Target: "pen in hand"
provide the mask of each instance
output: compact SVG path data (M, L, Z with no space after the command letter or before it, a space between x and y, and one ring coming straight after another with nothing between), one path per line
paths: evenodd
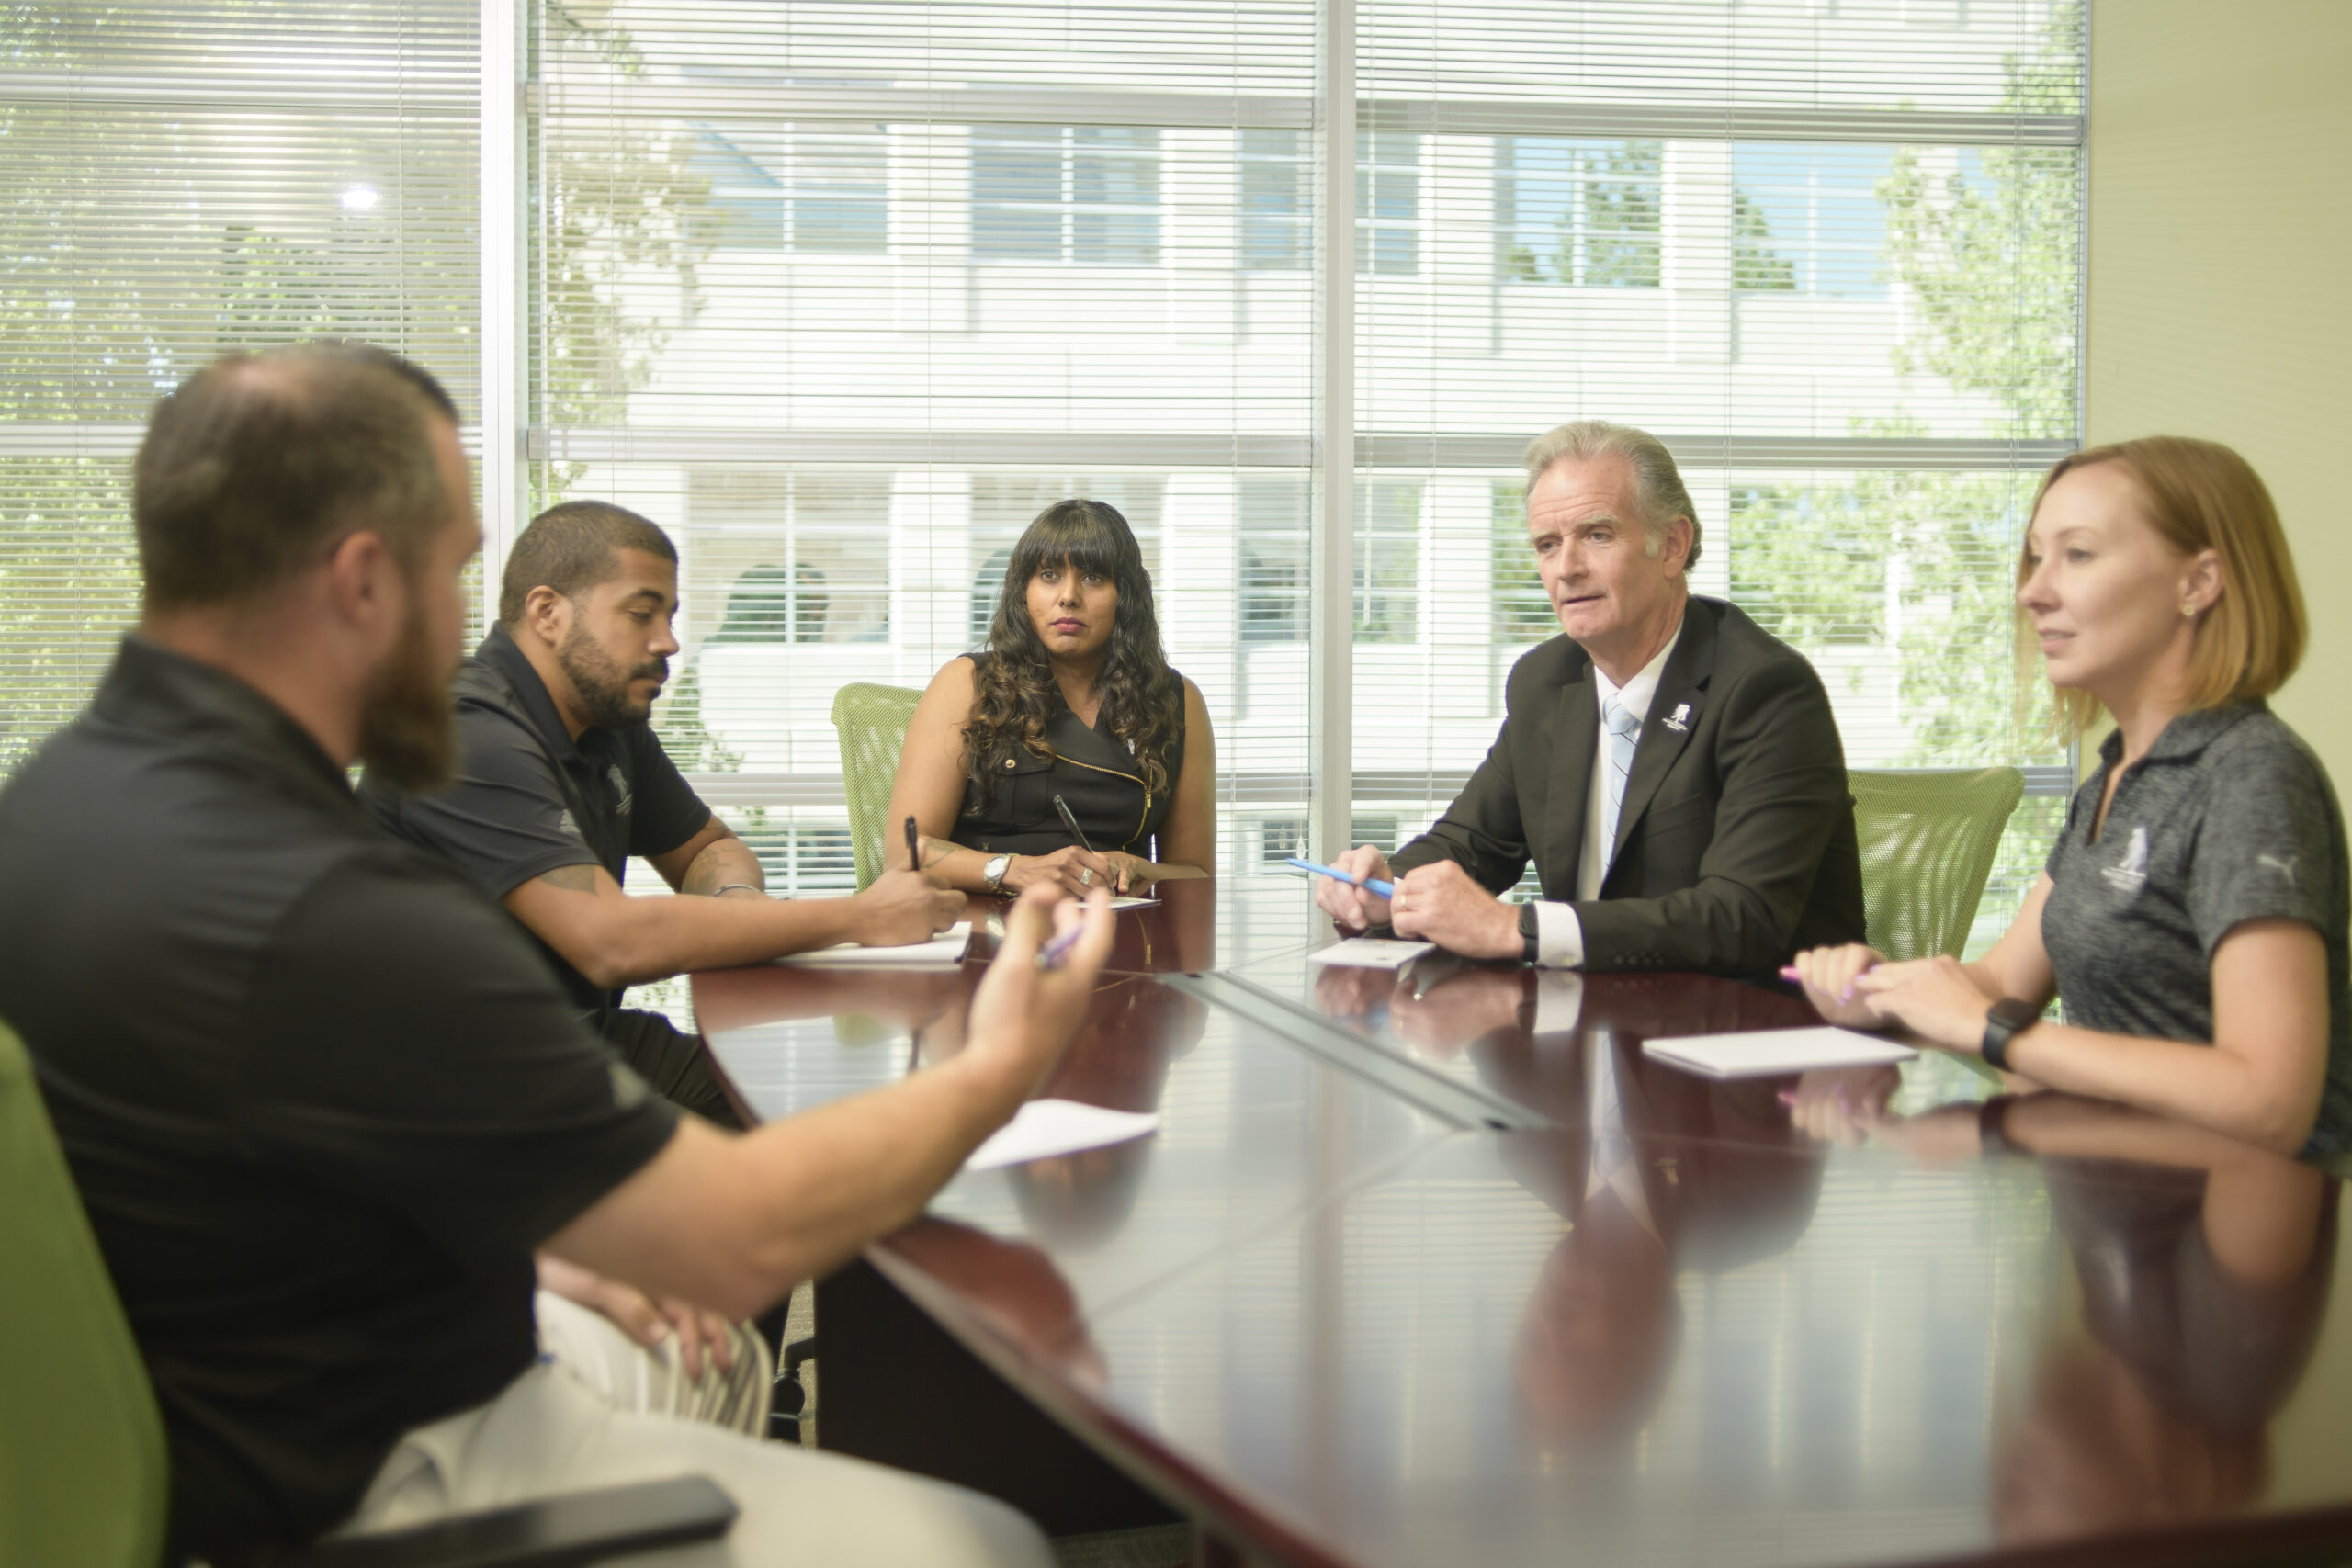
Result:
M1069 832L1081 849L1091 854L1096 853L1079 824L1073 813L1062 796L1057 794L1053 796L1053 805ZM1124 892L1124 876L1120 880L1120 887ZM1081 877L1082 881L1091 881L1091 877Z
M911 813L905 818L904 829L910 858L910 868L919 873L922 869L922 861L920 850L920 838L916 818Z
M1064 966L1069 954L1083 933L1084 928L1082 919L1048 941L1036 955L1035 966L1041 971L1055 971Z
M1067 828L1080 847L1090 853L1095 852L1063 797L1057 794L1053 798L1054 807Z

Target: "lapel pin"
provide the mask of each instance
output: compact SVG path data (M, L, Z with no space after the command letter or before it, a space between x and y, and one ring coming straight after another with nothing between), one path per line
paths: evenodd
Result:
M1686 731L1690 706L1688 703L1677 704L1671 715L1664 720L1667 727L1678 732Z

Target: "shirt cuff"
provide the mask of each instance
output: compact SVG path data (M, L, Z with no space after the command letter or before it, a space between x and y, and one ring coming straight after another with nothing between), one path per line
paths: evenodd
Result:
M1572 905L1565 902L1539 901L1533 903L1537 927L1537 964L1547 967L1579 968L1586 956L1580 919Z

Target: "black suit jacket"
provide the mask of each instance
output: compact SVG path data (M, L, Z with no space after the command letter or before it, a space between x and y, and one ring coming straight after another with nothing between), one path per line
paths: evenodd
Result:
M1587 971L1674 969L1745 976L1768 974L1807 947L1864 939L1864 912L1856 835L1839 736L1825 691L1808 661L1727 603L1693 596L1643 727L1620 814L1616 847L1597 901L1575 900L1597 739L1599 702L1589 655L1565 635L1533 649L1514 666L1506 686L1507 718L1490 752L1438 824L1391 858L1396 873L1450 858L1498 895L1516 883L1532 856L1546 899L1574 903L1583 928Z

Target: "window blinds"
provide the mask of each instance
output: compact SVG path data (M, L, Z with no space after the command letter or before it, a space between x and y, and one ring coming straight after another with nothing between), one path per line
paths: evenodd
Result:
M538 9L530 39L534 500L605 493L670 524L686 550L686 669L662 722L714 769L707 786L761 812L780 863L839 825L830 696L848 678L917 684L978 637L1012 536L1050 499L1091 493L1126 511L1151 559L1172 659L1202 685L1219 735L1226 865L1243 870L1298 841L1308 755L1313 353L1340 333L1355 363L1351 604L1354 786L1366 824L1418 831L1487 749L1510 660L1555 629L1519 535L1517 454L1532 435L1568 417L1613 417L1666 435L1685 463L1707 535L1698 587L1735 598L1822 667L1857 766L2054 761L2009 724L2007 567L2035 475L2075 438L2081 119L2079 16L2043 0L1792 0L1789 5L1359 3L1354 8L1353 311L1318 320L1315 88L1321 23L1310 4L690 6L645 2Z
M1518 456L1531 436L1564 420L1598 416L1650 429L1675 450L1703 525L1696 591L1728 597L1813 659L1832 694L1851 767L2036 763L2039 791L2064 791L2062 759L2014 723L2008 584L2024 514L2040 475L2077 436L2082 39L2077 8L2027 0L1752 5L1363 2L1357 6L1359 125L1420 174L1418 264L1359 269L1355 310L1359 485L1420 485L1422 632L1402 642L1359 637L1354 654L1357 810L1392 809L1411 825L1438 812L1493 739L1501 683L1513 659L1556 630L1524 543ZM2048 806L2030 801L1985 911L2004 921L2048 837ZM1358 512L1358 570L1378 524Z
M647 3L537 7L526 48L533 351L528 433L534 506L591 495L635 506L670 528L684 555L681 671L658 716L668 744L698 762L697 784L761 850L777 884L811 891L849 875L831 698L845 681L922 686L947 660L981 645L1015 538L1054 500L1085 495L1117 506L1142 544L1171 662L1201 686L1217 736L1224 863L1257 852L1266 810L1297 813L1307 763L1306 554L1313 323L1311 204L1315 11L1310 4L775 6ZM1410 635L1410 538L1371 598Z
M127 466L153 400L220 353L334 334L362 337L398 348L436 372L470 418L478 387L477 6L469 0L361 4L252 0L238 5L17 5L0 23L0 661L10 693L0 711L0 773L80 706L137 609L137 574L127 516Z

